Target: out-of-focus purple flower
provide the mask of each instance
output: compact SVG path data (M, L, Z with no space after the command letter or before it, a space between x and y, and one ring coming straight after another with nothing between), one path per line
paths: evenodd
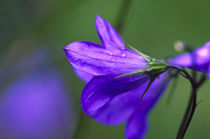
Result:
M191 53L188 53L180 55L174 58L170 61L171 63L179 66L186 67L196 70L210 74L210 42L207 42L205 45L195 50Z
M139 100L140 97L146 88L150 79L150 75L146 74L138 74L127 76L116 77L120 75L132 73L145 68L149 65L147 60L141 55L124 47L124 42L120 36L107 21L98 16L97 16L95 21L98 34L101 41L102 45L90 42L80 41L74 42L68 45L64 48L67 58L74 68L79 77L85 81L88 82L82 93L81 99L82 107L85 113L97 121L104 124L113 125L120 124L127 121L126 132L126 139L138 139L143 138L147 130L147 116L148 114L163 92L169 80L165 81L166 73L161 74L159 78L156 78L152 85L147 92L140 103Z
M35 72L31 72L21 77L15 81L5 89L2 92L0 99L0 138L9 139L44 139L56 139L67 138L71 137L69 136L73 123L71 119L72 117L72 106L60 76L55 70L47 69L49 70L44 70Z

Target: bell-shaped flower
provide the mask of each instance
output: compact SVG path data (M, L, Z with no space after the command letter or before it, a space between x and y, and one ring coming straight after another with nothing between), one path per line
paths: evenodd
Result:
M182 67L186 67L202 72L208 73L210 76L210 42L207 42L205 45L199 48L198 48L191 53L188 53L180 55L172 59L170 62L171 63L175 65L182 66Z
M68 45L64 48L67 58L80 78L87 82L87 84L83 90L81 100L82 107L85 113L97 121L104 124L111 125L116 125L127 121L126 130L126 139L138 139L143 138L147 130L147 116L163 92L169 81L167 78L166 65L163 61L152 58L138 51L133 51L125 48L123 40L120 36L107 21L98 16L97 15L95 22L98 35L102 43L102 45L91 42L81 41L74 42ZM146 94L144 96L145 90L147 90ZM152 82L152 86L148 87ZM154 78L158 76L160 78Z

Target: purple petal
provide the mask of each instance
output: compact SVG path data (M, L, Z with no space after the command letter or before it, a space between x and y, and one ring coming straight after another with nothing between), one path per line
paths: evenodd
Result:
M133 102L133 95L131 94L135 94L138 93L140 87L137 88L127 92L119 95L115 97L105 105L99 109L95 112L91 114L91 117L96 120L96 121L104 124L115 125L119 124L123 122L129 118L134 111L135 110L135 106Z
M151 87L148 90L142 100L141 103L138 104L138 109L142 111L148 112L153 108L160 98L170 82L170 78L166 78L168 74L168 72L166 72L162 74L158 77L160 78L156 78L154 82L153 82ZM141 93L139 96L140 97ZM144 87L143 85L142 87Z
M89 115L95 115L100 109L101 108L107 104L115 97L123 93L125 93L140 86L141 85L149 79L149 76L147 75L135 75L135 76L116 78L112 77L114 76L97 76L92 79L85 87L82 93L81 101L84 112Z
M89 81L93 76L102 75L119 75L135 71L140 69L146 66L146 62L143 57L138 54L137 53L127 49L122 50L118 49L118 52L114 52L106 49L102 46L95 43L90 42L78 41L79 42L74 42L70 44L64 48L66 54L69 61L72 65L79 72L77 72L82 79L86 81Z
M76 71L77 76L81 78L84 82L87 82L92 79L95 75L94 75L90 73L88 73L79 69L74 69L75 73Z
M210 65L209 63L208 72L209 78L210 76Z
M110 96L107 96L107 99L102 100L104 101L99 101L102 99L96 98L96 100L100 102L102 106L95 111L96 112L92 111L90 115L93 118L97 121L104 124L114 125L119 124L123 122L128 119L133 112L137 109L145 113L148 113L153 107L157 102L158 99L164 91L164 90L167 85L167 83L166 82L163 86L162 83L163 79L164 80L167 73L163 73L165 74L160 75L160 78L157 78L154 82L151 87L148 91L143 98L139 104L139 99L141 95L144 91L147 86L148 82L148 81L138 87L139 88L134 89L122 94L119 94L112 99ZM104 98L105 94L102 94L102 98ZM85 96L83 97L88 97L86 96Z
M126 130L126 135L127 139L139 139L143 138L146 134L148 125L147 124L147 118L146 118L149 113L158 101L159 99L162 95L168 85L168 84L170 80L168 78L166 81L167 72L161 74L159 78L156 78L152 85L146 93L141 102L138 102L139 97L140 99L141 93L138 93L135 98L135 96L134 95L132 99L134 104L135 103L136 108L135 111L129 119L127 123ZM141 88L144 89L145 89L147 85L146 83L142 85Z
M105 20L99 16L96 16L95 22L97 31L101 41L103 45L107 48L111 48L116 47L121 49L125 49L124 47L124 43L122 38L120 36L110 24Z
M137 112L131 116L128 121L126 127L126 139L142 139L145 135L147 131L148 124L146 115L145 113Z
M203 72L208 72L209 68L210 60L210 42L207 42L204 46L199 48L194 51L194 52L181 55L178 56L174 58L170 61L171 63L176 65L186 67L197 70Z

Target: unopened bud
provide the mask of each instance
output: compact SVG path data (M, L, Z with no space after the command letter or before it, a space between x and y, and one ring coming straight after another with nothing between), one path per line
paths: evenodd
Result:
M174 48L177 52L181 52L185 50L186 48L184 47L186 47L184 42L180 41L176 41L174 44Z

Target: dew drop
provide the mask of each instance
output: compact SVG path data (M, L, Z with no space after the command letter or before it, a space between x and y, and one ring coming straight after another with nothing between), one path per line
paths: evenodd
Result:
M111 57L113 54L114 53L108 52L108 53Z
M126 54L124 53L120 56L125 57L126 57Z

